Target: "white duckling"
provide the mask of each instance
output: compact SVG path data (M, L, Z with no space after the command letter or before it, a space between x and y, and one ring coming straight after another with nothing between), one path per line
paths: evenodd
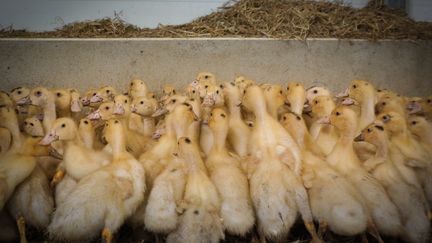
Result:
M16 104L15 108L17 109L18 113L18 119L20 126L21 129L22 127L23 121L26 117L30 117L35 116L41 117L42 113L42 111L39 107L31 105L31 101L29 96L30 94L30 89L29 89L25 87L19 87L12 89L10 93L10 97L15 104Z
M94 94L89 98L90 106L95 107L99 106L101 103L105 102L112 101L117 94L117 92L115 88L111 86L105 86L92 93Z
M30 91L31 92L29 96L32 104L33 105L41 107L43 111L43 120L44 132L47 133L56 119L56 111L55 98L52 92L43 87L37 87Z
M396 207L391 201L382 185L360 165L361 163L354 150L353 141L356 135L357 127L357 118L355 112L346 107L342 106L335 109L332 113L329 119L330 124L336 127L340 136L338 141L332 151L327 157L327 161L340 173L351 182L355 186L362 196L374 223L380 233L390 236L399 236L403 228L401 222L399 213ZM379 235L375 235L379 239Z
M430 122L432 119L432 96L427 96L429 97L426 97L419 99L407 104L407 107L409 111L409 114L419 114L424 115Z
M146 97L149 90L146 83L143 81L139 79L132 79L130 83L128 93L129 96L133 99L140 97Z
M407 116L406 111L406 106L407 106L403 97L397 97L399 96L393 97L385 96L378 100L378 101L375 107L375 108L377 114L391 112L396 112L405 117Z
M367 126L375 120L375 106L377 102L377 96L376 91L373 85L367 81L361 80L353 80L348 88L342 93L336 97L349 97L341 103L345 105L350 105L358 102L360 106L360 114L357 131L355 132L359 133Z
M246 91L242 103L245 109L252 111L257 116L252 130L251 141L249 149L252 159L258 162L253 171L249 172L251 196L257 216L258 230L262 238L275 239L282 239L286 237L297 216L299 210L307 229L311 235L314 241L320 241L316 234L308 199L307 193L300 180L301 160L301 152L298 146L282 125L268 114L266 108L265 99L261 89L257 86L250 86Z
M33 171L36 165L36 160L33 154L35 152L33 144L29 144L19 130L17 118L14 110L6 107L0 107L0 125L8 129L12 135L12 143L10 149L0 157L0 210L2 210L5 204L14 191L17 185L26 179Z
M335 170L327 164L319 148L313 141L304 121L299 115L292 113L283 114L281 121L284 126L296 140L303 152L303 161L304 166L303 173L303 182L308 191L312 214L315 220L319 222L321 233L325 232L327 227L332 231L340 235L353 236L361 233L365 231L367 226L367 211L362 199L353 185L349 182Z
M131 106L131 112L137 114L141 117L143 126L143 130L141 132L144 136L151 137L154 133L156 129L156 119L152 116L159 107L157 100L145 97L140 97L133 99Z
M70 90L68 89L53 89L52 91L54 95L55 99L56 113L58 118L63 117L71 117L71 97Z
M298 82L290 82L287 87L286 92L286 102L285 102L291 111L297 114L301 115L303 111L303 109L307 101L306 98L306 92L303 86L303 85Z
M321 149L323 153L327 155L331 152L337 141L339 136L335 127L328 124L323 124L321 121L328 118L336 106L331 96L316 96L309 105L311 108L312 115L316 118L310 127L310 132L312 137L316 143Z
M184 161L173 155L176 148L176 137L172 135L173 131L178 136L186 134L182 131L187 131L187 128L194 122L195 118L191 106L185 104L177 107L173 112L167 116L169 128L168 134L163 136L156 146L160 149L168 148L172 153L166 154L157 161L150 161L147 157L144 166L149 169L149 177L148 181L151 186L151 190L145 210L144 219L146 228L154 232L161 233L169 233L176 229L178 225L179 217L177 209L182 199L186 180L186 172ZM183 124L176 129L173 122ZM151 152L159 152L155 149L152 149ZM156 154L148 154L154 158ZM138 209L137 215L143 211ZM202 169L205 169L202 164Z
M114 119L107 121L104 130L104 136L112 148L113 152L112 161L109 165L81 179L74 189L70 193L62 204L58 205L53 217L52 221L48 228L48 232L51 238L60 240L75 241L85 241L93 239L98 236L99 232L102 232L102 238L108 243L112 242L113 235L120 227L127 218L132 215L143 200L146 187L145 182L144 170L138 161L130 154L126 150L124 128L119 120Z
M242 236L251 230L255 222L253 209L249 193L249 187L247 178L240 168L240 163L238 159L228 152L226 146L226 142L229 125L229 119L227 114L222 108L215 108L210 115L209 122L209 126L213 134L214 142L210 152L206 159L205 163L209 171L210 177L217 189L222 200L221 210L220 214L223 220L224 227L229 233Z
M162 91L162 96L160 100L162 102L163 102L170 97L174 95L176 95L177 91L176 90L172 85L168 84L166 85L164 85Z
M412 134L414 134L419 142L423 144L424 144L425 147L429 147L429 148L432 152L432 123L426 120L426 118L418 116L412 116L408 118L407 122L408 128Z
M232 147L235 153L243 159L248 153L248 145L250 134L250 129L248 125L244 122L242 118L241 107L241 99L242 95L239 88L232 82L230 83L226 82L223 87L223 91L226 98L226 104L228 108L229 112L229 123L228 140Z
M187 168L187 177L183 200L179 209L184 211L179 219L179 223L177 229L168 235L167 242L219 242L219 240L224 238L224 234L223 230L222 221L219 214L221 205L221 201L216 188L206 173L203 169L203 164L197 144L193 143L188 137L183 137L178 140L179 153L179 157L184 160Z
M423 194L422 190L407 183L394 164L389 155L389 150L388 145L390 142L383 127L379 125L371 124L363 130L361 134L356 137L355 141L365 141L377 146L377 151L375 156L364 162L364 166L380 183L386 190L389 196L398 208L405 228L406 235L401 235L407 242L428 242L430 237L430 222L428 218L429 208Z
M279 117L279 112L280 110L283 106L285 102L285 97L282 86L280 85L269 85L263 89L264 96L266 100L266 103L267 109L269 113L274 119L278 119Z
M331 92L327 89L323 87L317 86L312 86L306 89L306 100L310 103L318 96L331 96Z
M421 144L415 140L415 138L408 129L405 118L395 112L390 112L378 115L377 119L383 123L388 133L391 143L400 150L404 158L405 164L415 169L419 180L422 186L429 204L432 204L432 176L431 156L427 149Z

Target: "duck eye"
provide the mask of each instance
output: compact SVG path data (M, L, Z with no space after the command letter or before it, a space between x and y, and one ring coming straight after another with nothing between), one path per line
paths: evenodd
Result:
M222 90L224 87L224 85L222 84L219 86Z
M231 86L235 86L235 83L234 82L230 82Z
M279 93L282 94L283 94L282 90L280 90Z
M313 90L313 93L316 94L319 92L317 90Z
M86 120L83 122L86 124L88 124L88 121Z
M320 102L316 101L313 103L317 104Z
M243 94L246 94L246 90L245 91L244 89Z
M355 89L357 88L357 85L355 85L351 86Z
M106 93L109 94L110 92L110 90L106 90Z
M25 122L24 121L24 125L27 125L29 123Z
M42 92L41 91L37 91L36 94L37 96L41 96Z
M185 142L189 144L191 143L191 140L189 138L185 138Z
M96 96L96 93L93 93L93 96Z
M217 89L216 94L219 94L219 90L218 91Z
M386 102L382 102L382 105L385 106L386 104Z
M337 115L335 116L338 116L342 114L339 112L334 113Z
M109 107L107 106L106 105L105 110L109 110Z
M208 85L205 85L204 88L207 89L208 87Z
M120 122L117 120L115 120L114 123L117 124Z
M172 93L175 94L176 94L176 90L173 90Z
M287 89L287 92L290 88L291 87L287 87L286 91Z
M32 123L30 123L30 126L34 126L34 124Z
M66 124L64 123L60 126L63 128L67 127L66 126Z
M58 92L56 95L58 96L56 97L61 97L61 93Z
M284 122L287 118L286 116L283 116L283 117Z
M382 90L380 89L378 89L377 92L382 92Z
M124 103L127 104L129 102L126 100L124 100Z
M23 93L21 91L17 91L18 95L19 94Z
M210 77L207 75L205 75L204 78L207 79Z
M195 89L194 91L193 89L192 93L196 93Z
M213 113L210 113L210 116L213 116Z
M221 117L225 118L226 116L226 115L222 113L221 115L220 113Z
M144 101L141 101L140 104L144 104Z
M416 121L412 121L411 123L412 125L416 125L418 123Z
M132 83L131 81L130 86L133 86L133 82Z
M296 116L296 119L300 121L302 119L298 116Z
M190 101L195 101L195 99L193 98L191 98Z
M367 132L371 133L369 132L373 131L369 128L367 130Z
M174 99L173 98L172 103L175 103L176 101L176 99Z
M431 99L427 99L427 103L431 103L432 101Z

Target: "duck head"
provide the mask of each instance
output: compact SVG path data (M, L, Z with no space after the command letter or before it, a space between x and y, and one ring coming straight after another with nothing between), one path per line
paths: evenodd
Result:
M142 96L146 96L148 92L148 88L146 83L143 81L139 79L132 79L129 85L128 93L132 98L136 98Z
M307 89L306 90L306 99L308 103L312 102L315 98L315 97L320 96L331 96L331 94L329 90L323 87L317 86L312 86Z
M35 137L43 137L44 135L44 131L43 126L40 120L35 117L28 117L30 118L26 118L24 121L23 127L25 132L29 135Z
M375 122L365 127L361 132L354 140L355 142L359 142L363 141L367 142L376 146L380 146L387 138L387 134L386 133L383 125Z
M110 101L111 102L105 102L100 105L98 109L88 115L87 118L91 120L98 120L103 119L101 120L106 120L110 119L114 117L114 106L115 108L114 102Z
M29 89L25 87L19 87L12 89L10 93L10 96L14 102L18 105L26 105L31 104L31 101L29 96L30 94L30 89Z
M287 87L286 92L286 99L285 104L289 107L291 111L297 114L302 114L303 109L305 104L306 104L306 92L303 85L298 82L290 82Z
M385 125L384 126L391 136L399 134L405 131L407 127L405 118L403 116L396 112L385 112L387 113L382 113L377 116L377 120L381 122Z
M30 96L31 104L37 106L42 106L42 107L52 102L53 104L55 101L53 94L50 91L45 88L41 87L37 87L32 90L31 89Z
M66 141L73 140L76 136L77 131L77 127L74 121L70 118L60 118L56 120L55 120L50 130L45 136L39 143L41 145L48 145L55 141Z
M335 103L332 98L331 96L317 96L310 102L309 106L312 113L314 117L321 118L322 118L326 116L330 116L331 112L336 108Z
M54 93L56 108L63 110L69 109L71 104L71 97L70 90L66 89L55 89L51 91Z

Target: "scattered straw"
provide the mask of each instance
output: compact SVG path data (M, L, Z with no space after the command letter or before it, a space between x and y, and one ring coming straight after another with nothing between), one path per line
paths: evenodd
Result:
M230 1L215 12L183 25L160 25L155 29L142 28L126 23L119 17L68 24L57 30L48 32L28 32L24 30L16 30L11 27L0 30L0 37L64 37L68 38L105 37L171 37L175 38L184 37L262 37L288 39L325 38L357 39L368 39L372 40L383 39L432 39L432 23L416 22L409 18L403 10L390 9L383 4L383 0L373 0L369 2L368 6L362 9L356 9L336 3L323 1L297 0L241 0L239 1Z

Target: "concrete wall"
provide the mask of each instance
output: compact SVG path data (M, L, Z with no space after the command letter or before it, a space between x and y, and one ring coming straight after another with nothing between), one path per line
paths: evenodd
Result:
M292 40L287 41L264 39L92 39L28 39L0 39L0 88L6 90L19 86L29 86L44 85L50 87L76 87L82 90L107 84L112 84L124 91L131 78L137 77L147 81L152 89L157 89L166 83L171 83L180 88L193 80L197 72L204 70L215 73L219 80L231 80L237 75L243 75L262 82L286 83L293 80L300 81L308 85L319 82L335 90L343 90L352 79L364 79L372 81L377 87L393 89L405 95L428 95L432 93L432 42L390 41L371 42L360 40L336 40L332 39L300 41Z

